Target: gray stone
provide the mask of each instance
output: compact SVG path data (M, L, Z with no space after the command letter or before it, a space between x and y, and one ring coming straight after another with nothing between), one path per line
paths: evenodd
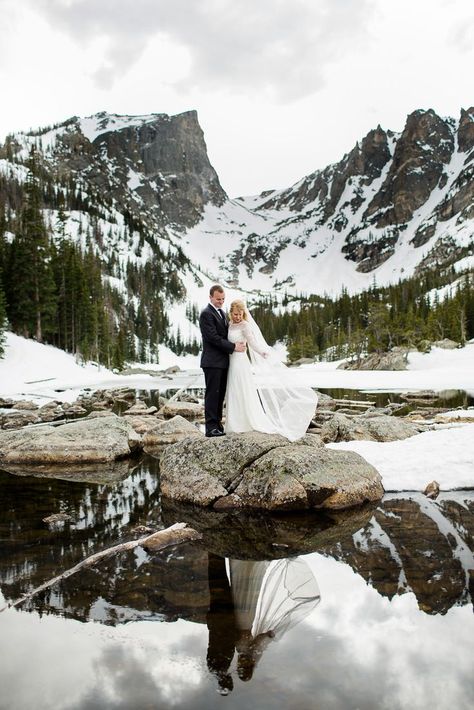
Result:
M88 420L100 418L106 418L112 415L113 413L109 410L98 410L96 411L92 411L84 418Z
M112 414L108 416L91 419L87 418L57 427L47 425L10 432L0 432L0 463L47 463L104 462L126 457L141 446L141 438L126 421Z
M189 438L167 447L162 454L160 464L162 493L165 498L209 507L215 505L216 509L245 508L273 510L302 510L310 508L342 509L370 501L379 500L383 494L381 479L377 471L358 454L328 450L320 445L319 436L306 435L301 441L291 443L284 437L253 432L233 434L213 439Z
M315 361L316 363L316 359L314 358L303 357L289 363L292 366L298 366L308 364L314 364Z
M110 410L111 408L111 403L110 403L103 401L95 401L92 405L92 409L95 411L101 411Z
M118 374L123 376L140 375L144 374L149 375L155 377L159 377L161 374L161 372L155 369L139 367L131 367L121 370Z
M326 394L321 392L317 391L318 400L317 409L332 410L336 409L336 402L333 398Z
M436 499L438 496L440 491L440 487L438 482L437 481L433 481L428 484L423 492L425 496L432 499Z
M135 389L127 387L123 387L121 388L116 388L111 390L107 390L106 393L108 395L114 400L124 400L135 401L136 397L136 393Z
M41 421L36 412L25 411L23 412L11 411L13 412L8 412L1 417L1 421L2 429L7 430L22 428L29 424L35 424Z
M192 394L186 392L182 392L178 397L177 400L181 402L201 403L202 399L201 400L196 396Z
M124 416L137 415L135 414L144 415L151 415L155 414L158 410L155 406L148 407L146 403L139 400L136 404L132 405L129 409L124 412Z
M184 438L191 436L195 437L198 436L203 437L204 435L196 426L179 415L169 419L158 423L155 417L153 428L148 429L143 439L144 447L160 446L166 444L174 443Z
M35 411L39 409L39 405L31 401L25 400L19 400L14 403L14 407L16 410L25 411Z
M87 410L80 406L75 404L71 405L64 404L63 408L67 417L70 418L80 417L87 414Z
M367 463L360 455L349 452L332 451L324 448L312 448L292 445L279 449L273 450L259 458L246 469L240 483L235 492L248 507L278 510L304 509L309 508L343 509L369 501L380 500L384 492L380 476L374 467Z
M61 405L56 405L55 403L51 403L43 406L37 411L37 413L42 422L49 422L62 419L65 417L65 413Z
M383 414L368 413L353 417L337 412L332 418L324 423L321 429L321 437L324 443L358 440L380 441L378 442L401 440L415 435L420 432L420 428L414 424L399 418Z
M187 419L196 419L204 416L204 405L191 402L172 401L165 404L161 411L161 412L165 418L170 418L179 415Z
M429 353L431 350L432 345L431 341L430 341L426 339L421 339L417 344L417 350L420 352L425 353Z
M343 362L338 367L338 369L353 370L372 370L399 371L408 369L405 355L399 352L388 352L386 353L373 353L365 357L356 360Z
M433 347L436 347L444 349L456 349L460 347L459 343L454 341L447 338L444 338L444 339L436 341L432 343Z
M144 415L127 415L126 420L133 428L138 434L143 435L156 427L158 422L160 421L156 416L152 415L142 414Z

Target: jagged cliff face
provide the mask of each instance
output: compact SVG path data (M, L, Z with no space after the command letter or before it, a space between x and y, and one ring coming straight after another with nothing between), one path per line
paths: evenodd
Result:
M215 268L234 284L249 288L273 289L282 287L308 292L338 293L344 284L352 292L366 288L375 279L381 285L415 274L423 269L454 262L474 254L474 108L462 112L459 120L439 118L434 111L416 111L408 116L404 129L399 135L378 127L370 132L340 162L307 176L289 189L263 193L259 197L241 198L225 205L219 214L228 227L217 232L211 246L219 256ZM202 247L199 228L191 233L190 248L192 252L194 239ZM229 234L234 234L233 249L229 249Z
M6 238L12 242L21 226L19 222L32 150L34 148L37 179L43 194L44 220L53 239L58 242L64 237L79 244L84 252L90 245L101 260L103 280L111 294L115 321L122 322L126 315L138 330L138 311L143 325L141 334L135 333L138 348L147 348L148 325L158 313L165 314L171 324L168 330L161 324L160 337L178 335L188 344L199 337L199 329L187 318L185 298L194 303L204 300L210 282L187 258L181 247L182 234L201 221L206 207L218 209L226 202L227 197L209 160L203 134L195 110L173 116L161 114L130 116L101 113L85 118L74 117L56 126L10 136L0 148L0 213L7 215Z
M222 205L226 198L216 173L209 161L205 141L195 110L177 115L155 114L144 116L120 116L102 113L83 119L75 117L52 129L28 135L19 134L13 138L10 148L16 160L26 160L29 147L34 144L39 148L44 168L63 180L71 177L88 191L114 203L119 211L128 210L144 220L152 227L174 224L180 227L189 227L199 222L206 204Z
M209 281L218 280L248 292L262 291L338 295L343 286L353 293L372 285L392 283L431 268L452 264L471 269L474 264L474 108L462 111L459 120L438 117L434 111L416 111L408 117L403 131L397 134L378 127L367 134L341 161L303 178L291 188L233 200L228 199L207 156L203 134L194 111L176 115L121 116L103 113L82 119L75 117L53 128L15 136L0 151L0 173L23 181L30 147L35 143L41 156L43 168L61 186L73 180L90 204L102 203L101 237L95 227L90 232L106 258L115 247L123 266L135 251L143 263L168 255L169 267L179 275L192 301L205 300ZM83 218L71 215L68 230L74 238L75 224ZM123 239L123 224L137 231Z

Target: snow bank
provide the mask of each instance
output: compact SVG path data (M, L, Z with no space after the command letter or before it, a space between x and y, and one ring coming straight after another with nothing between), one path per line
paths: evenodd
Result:
M413 391L427 389L438 391L453 389L462 389L474 394L474 343L468 343L465 347L453 350L434 348L427 354L411 352L408 358L408 369L404 371L372 371L338 370L337 366L343 361L329 363L325 362L303 365L299 369L305 374L304 378L307 383L320 388L333 388L364 389L384 391Z
M0 362L0 396L18 399L25 398L40 402L53 398L62 401L71 401L76 398L79 390L85 387L94 389L106 387L134 386L145 389L152 389L165 384L169 386L170 382L155 376L146 375L127 377L117 374L106 368L89 363L85 365L78 363L74 356L52 346L41 344L33 340L24 338L11 333L6 333L5 356ZM181 369L198 368L200 358L193 356L178 357L164 346L160 346L160 365L154 365L137 363L138 367L159 371L175 365Z
M389 442L354 441L329 444L328 448L354 451L358 453L378 470L383 480L385 491L416 490L423 490L429 482L436 480L443 490L474 487L474 423L465 425L429 431L401 441Z

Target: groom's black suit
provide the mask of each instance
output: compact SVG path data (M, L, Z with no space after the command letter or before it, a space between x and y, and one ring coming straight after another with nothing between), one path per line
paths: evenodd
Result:
M205 401L205 410L206 434L221 427L223 404L225 396L229 363L229 355L235 350L235 345L227 339L228 331L228 323L225 317L221 316L210 303L200 314L200 326L203 344L203 349L201 359L201 367L204 372L206 386Z

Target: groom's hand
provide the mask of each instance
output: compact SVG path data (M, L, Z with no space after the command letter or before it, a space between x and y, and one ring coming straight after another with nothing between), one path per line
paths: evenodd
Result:
M236 343L235 347L235 351L240 352L245 352L246 350L246 346L245 342L241 341L240 341Z

